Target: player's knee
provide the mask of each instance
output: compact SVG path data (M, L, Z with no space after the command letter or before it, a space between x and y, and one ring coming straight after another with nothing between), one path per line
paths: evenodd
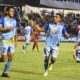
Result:
M47 55L45 58L45 61L48 61L49 59L49 57Z
M7 57L3 56L2 55L1 62L5 62L7 59Z
M13 59L13 55L12 54L8 54L8 61L12 61Z
M51 57L51 60L54 62L56 62L56 58L55 57Z
M6 59L2 59L2 62L6 62Z
M12 61L13 59L13 57L9 56L8 59L8 61Z

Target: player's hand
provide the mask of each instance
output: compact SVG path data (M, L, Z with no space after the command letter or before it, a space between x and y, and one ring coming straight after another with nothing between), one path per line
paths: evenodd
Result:
M66 38L68 39L70 36L70 34L66 34L65 37Z
M66 33L68 34L63 35L67 40L70 36L70 34Z
M13 30L13 27L11 26L6 29L8 30Z
M4 30L2 29L4 28L0 27L0 31Z

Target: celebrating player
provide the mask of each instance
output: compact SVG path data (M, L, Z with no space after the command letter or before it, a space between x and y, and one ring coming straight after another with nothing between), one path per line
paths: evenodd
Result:
M24 46L23 47L23 53L25 53L25 49L27 49L30 42L31 37L32 27L31 23L29 21L29 26L26 26L23 31L25 35L26 42Z
M2 74L2 77L9 77L7 73L11 65L13 57L13 55L15 47L14 44L15 46L14 41L14 37L16 34L16 30L17 26L16 21L13 17L14 15L14 8L12 7L7 7L6 12L7 10L7 15L6 16L2 18L2 20L0 24L0 31L2 31L2 36L1 34L2 38L2 59L1 57L0 62L2 62L6 61L7 58L7 61L5 65L5 67Z
M52 70L52 66L55 62L57 58L59 51L59 47L60 41L62 34L67 38L69 37L69 34L67 32L65 27L63 27L65 26L61 24L62 19L62 15L58 13L57 13L54 19L55 23L56 24L49 24L43 28L39 27L36 28L39 29L41 31L45 31L47 35L46 41L46 45L44 49L44 57L45 55L44 63L44 67L45 71L44 76L47 76L48 74L48 65L49 67L50 72ZM49 65L49 59L51 55L51 61Z

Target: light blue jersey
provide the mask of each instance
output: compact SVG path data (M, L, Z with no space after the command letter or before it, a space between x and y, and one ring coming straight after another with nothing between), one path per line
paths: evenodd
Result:
M0 17L0 23L2 23L2 17ZM0 32L0 39L1 41L1 36L2 32ZM1 24L0 24L1 27L3 25Z
M2 26L2 23L1 25L2 21L2 17L0 17L0 26Z
M46 42L46 46L52 47L53 48L57 46L58 46L59 43L61 38L62 34L67 34L67 32L65 28L62 24L49 24L43 28L45 29L45 30L47 34Z
M0 32L0 52L1 54L2 45L1 36L2 32ZM2 23L2 17L0 17L0 23ZM1 24L0 26L2 26Z
M8 40L13 38L16 34L16 30L17 24L15 19L14 18L10 19L6 16L4 18L3 16L1 23L0 21L0 25L2 25L2 27L6 28L12 26L13 28L13 30L7 32L3 32L2 34L2 38L5 40Z
M77 61L80 61L80 31L78 32L77 43L78 48L77 51L77 56L76 57Z
M4 32L3 31L1 35L2 39L2 47L1 51L2 55L7 55L7 52L11 52L9 53L13 54L15 49L14 43L15 43L14 37L16 34L16 30L17 26L16 21L14 18L10 19L9 20L8 16L4 16L6 17L3 17L1 23L0 21L0 25L4 28L7 28L11 26L13 27L13 30Z

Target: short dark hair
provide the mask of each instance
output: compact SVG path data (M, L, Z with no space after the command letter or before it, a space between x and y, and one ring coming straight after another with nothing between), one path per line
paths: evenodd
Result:
M1 13L3 11L1 10L0 10Z
M56 15L59 15L62 20L62 15L60 13L56 13Z
M14 9L14 7L7 7L6 10L7 11L11 10L9 9Z
M80 25L80 19L78 22L78 25Z

